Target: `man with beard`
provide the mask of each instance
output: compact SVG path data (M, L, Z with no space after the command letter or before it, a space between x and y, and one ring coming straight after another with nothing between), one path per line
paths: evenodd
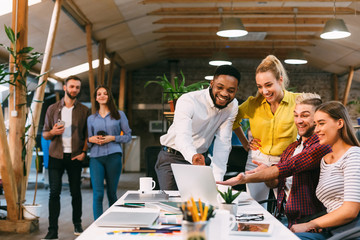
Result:
M294 111L294 121L298 131L299 139L288 146L282 154L279 163L269 167L258 162L254 161L259 167L249 172L241 173L237 176L226 181L216 183L234 186L233 185L256 182L265 182L271 188L278 187L277 202L277 207L279 211L287 216L289 229L294 224L304 221L317 214L322 212L324 208L320 201L316 198L315 191L318 183L320 170L320 159L332 150L329 145L320 145L318 137L314 132L315 127L314 120L315 109L322 103L320 96L316 94L308 93L303 93L296 98L296 105Z
M58 239L58 219L60 212L60 197L62 185L62 177L65 169L68 175L69 185L72 200L72 206L73 210L72 219L74 226L74 235L80 235L83 230L81 225L82 205L81 188L80 190L82 165L81 162L86 158L87 142L87 118L89 115L89 109L78 101L77 99L81 86L81 80L76 76L69 76L65 81L64 90L66 95L60 101L53 104L47 109L43 131L43 137L47 140L51 140L49 151L49 165L48 163L50 192L49 197L49 223L48 232L44 239Z
M235 97L240 79L240 72L235 68L228 65L224 65L217 68L209 88L184 94L178 100L176 106L173 123L170 127L167 133L160 138L162 149L159 154L155 168L159 181L160 189L165 190L177 190L177 186L171 168L171 163L201 165L205 165L205 158L203 154L207 151L215 136L212 164L213 172L216 180L222 180L226 170L226 166L231 146L232 126L237 113L238 102Z

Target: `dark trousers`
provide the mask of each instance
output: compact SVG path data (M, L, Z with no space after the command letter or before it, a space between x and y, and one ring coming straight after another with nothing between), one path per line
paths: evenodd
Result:
M185 160L183 156L171 153L166 152L161 150L159 153L155 168L157 174L160 187L161 190L178 190L174 176L171 167L171 163L184 164L190 164L189 162Z
M82 169L81 162L77 160L71 160L71 154L64 154L64 159L49 158L49 185L50 189L49 202L49 231L58 231L58 220L60 213L60 197L62 186L62 177L65 169L68 175L69 186L72 199L72 210L73 208L72 218L73 224L81 224L82 206L81 187L81 173Z

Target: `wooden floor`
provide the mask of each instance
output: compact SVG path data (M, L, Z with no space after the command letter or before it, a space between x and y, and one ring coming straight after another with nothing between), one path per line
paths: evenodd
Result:
M46 236L48 225L48 204L49 190L43 187L37 191L36 203L41 204L42 206L42 212L39 221L39 230L29 234L24 234L6 233L0 232L0 240L7 240L24 239L29 240L38 240ZM69 189L66 183L63 185L61 197L61 213L59 219L59 239L64 240L72 240L77 237L73 234L72 214L71 199ZM92 191L89 179L84 179L82 183L82 192L83 206L82 225L85 230L93 221L92 200ZM139 188L138 179L146 174L142 173L122 173L118 189L118 197L122 196L127 190L134 190ZM26 198L30 204L33 198L34 190L27 190ZM104 202L104 211L108 206L107 199L105 193ZM64 183L67 178L67 174L64 174Z

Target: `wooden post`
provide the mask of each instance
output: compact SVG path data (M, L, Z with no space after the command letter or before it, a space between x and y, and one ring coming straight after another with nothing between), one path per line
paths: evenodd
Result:
M5 197L7 205L7 219L13 221L17 220L19 215L19 208L17 207L18 197L18 192L16 186L16 182L11 160L9 148L6 134L6 130L3 116L2 109L0 111L0 172L3 183L4 193L5 191Z
M107 85L110 90L112 86L113 72L114 74L115 58L116 53L114 51L111 55L110 61L110 65L107 78Z
M93 96L95 89L95 83L93 70L92 61L93 60L92 53L92 41L91 37L92 33L92 26L91 24L87 24L86 27L86 36L87 48L87 52L89 67L89 73L88 71L89 77L89 86L90 90L91 108L92 113L93 115L96 111L95 106L95 100Z
M16 183L16 187L18 196L17 203L19 209L22 203L20 197L22 182L24 174L22 154L24 142L26 115L26 89L24 85L17 81L16 81L14 86L10 84L9 111L10 111L9 128L9 147ZM17 1L13 0L12 28L15 34L20 33L20 37L16 40L16 46L12 46L16 52L17 51L27 46L28 24L28 0L19 0ZM10 64L11 73L12 72L17 71L14 64ZM13 57L10 55L10 63L14 61ZM25 83L26 85L26 78Z
M334 87L334 100L337 101L338 101L339 97L338 90L338 78L336 74L333 74L333 78L334 82L333 80L334 85L333 83Z
M347 83L344 94L343 103L345 105L347 104L349 92L350 92L350 88L352 83L354 72L354 67L350 67L350 69L348 77Z
M125 90L126 74L126 70L123 66L121 69L120 76L119 93L118 108L123 111L124 111L125 103Z
M48 74L44 74L39 80L38 85L42 85L37 88L34 97L34 99L31 105L31 110L28 117L27 122L32 125L29 130L27 148L26 162L27 170L27 176L29 175L31 165L33 149L35 145L35 139L36 139L43 101ZM47 72L50 70L52 54L60 15L62 0L56 0L49 29L49 31L45 49L44 53L44 57L41 69L41 75ZM25 194L27 186L28 176L23 180L23 188L21 192L21 200L25 199Z
M104 62L106 47L106 40L102 40L99 42L98 55L99 60L98 75L98 85L102 85L104 84L105 72Z

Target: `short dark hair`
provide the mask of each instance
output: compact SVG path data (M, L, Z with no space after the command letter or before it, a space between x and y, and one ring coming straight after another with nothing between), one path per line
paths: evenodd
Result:
M214 75L214 80L220 75L228 75L234 77L238 80L238 85L239 85L241 77L241 75L239 71L234 67L230 65L221 65L216 68Z
M65 86L69 80L76 80L81 82L81 80L78 76L74 75L72 75L68 77L65 79Z

